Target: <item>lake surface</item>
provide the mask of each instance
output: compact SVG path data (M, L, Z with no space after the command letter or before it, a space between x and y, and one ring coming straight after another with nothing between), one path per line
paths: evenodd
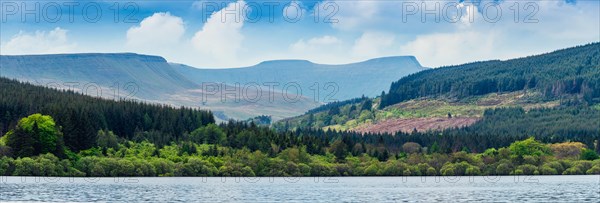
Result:
M488 202L600 202L600 176L596 175L586 176L504 176L482 177L319 177L285 178L281 177L241 178L213 178L191 177L161 178L62 178L40 177L0 177L0 202L40 201L45 202L161 202L437 202L465 202L469 201Z

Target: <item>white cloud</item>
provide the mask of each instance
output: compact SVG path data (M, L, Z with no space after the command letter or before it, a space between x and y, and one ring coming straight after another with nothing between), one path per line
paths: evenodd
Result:
M420 59L424 66L435 67L445 65L450 65L482 60L489 59L496 59L492 56L500 56L500 53L494 50L495 45L494 42L498 39L495 33L491 32L482 33L471 31L464 31L466 32L448 33L442 33L418 36L414 41L412 41L401 47L401 52L407 54L413 55Z
M295 43L291 45L290 46L291 50L294 51L299 52L304 51L308 51L326 48L332 46L342 43L341 42L337 37L326 35L325 36L312 38L306 41L303 39L301 39Z
M379 1L357 0L358 1L335 0L329 0L315 6L321 6L315 9L319 10L319 19L324 20L337 20L338 22L332 23L332 27L343 30L359 30L363 27L376 20L378 16L377 16L385 2ZM333 19L324 19L327 17L331 17Z
M364 32L355 42L352 48L352 53L357 57L365 59L373 57L378 57L386 54L393 46L395 40L395 36L389 33L381 32Z
M485 18L495 18L494 10L487 16L476 6L467 2L458 7L464 11L460 21L454 25L454 29L437 33L430 32L421 33L403 44L400 50L402 54L415 55L424 66L435 67L466 63L476 61L499 59L507 59L543 53L563 48L587 43L600 40L600 24L589 23L589 19L598 19L597 4L595 9L581 4L589 4L589 2L580 2L577 6L554 1L541 1L534 4L519 4L521 11L520 15L514 16L510 8L515 5L514 2L500 2L499 5L506 14L496 23L487 22ZM535 7L537 11L532 13ZM529 9L523 11L524 7Z
M215 59L224 62L236 59L237 52L241 49L241 45L244 38L243 34L241 32L245 19L244 7L247 4L242 0L231 3L226 7L219 11L212 14L204 25L200 31L196 32L191 41L195 49L214 58Z
M153 15L144 19L139 26L132 27L127 31L126 38L127 40L126 45L131 48L148 49L159 48L163 48L166 46L173 46L180 42L181 37L185 34L185 29L183 20L179 17L173 16L169 13L154 13Z
M477 7L475 5L469 4L465 5L464 3L461 3L457 5L457 9L461 9L459 10L463 13L462 14L459 19L462 24L462 25L467 27L474 23L476 18L481 18L478 15Z
M68 31L59 27L57 27L50 31L37 31L34 33L28 33L21 31L7 42L0 45L0 53L5 54L17 55L20 54L45 54L62 53L73 52L76 46L75 44L69 42L67 35Z

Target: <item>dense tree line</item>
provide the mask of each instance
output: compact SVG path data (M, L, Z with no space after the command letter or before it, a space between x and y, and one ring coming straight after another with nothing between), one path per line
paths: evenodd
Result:
M166 144L177 139L186 132L190 132L199 127L214 122L212 112L187 108L177 108L160 105L142 103L134 101L115 101L95 98L70 91L58 90L34 86L29 84L3 78L0 78L0 134L3 135L16 126L19 119L35 113L39 113L52 116L63 133L66 146L75 151L94 147L98 130L107 129L126 139L133 139L135 136L154 139L157 143Z
M561 107L559 108L533 109L527 112L520 108L503 108L487 110L481 120L470 126L439 131L419 132L415 131L410 133L398 132L393 135L387 134L364 134L353 132L327 132L320 130L311 130L310 134L333 137L342 136L349 151L357 143L363 143L369 146L376 146L383 143L386 150L393 152L401 151L401 146L408 142L414 142L440 153L449 153L464 150L472 152L482 152L489 148L496 148L508 146L513 142L532 136L546 143L553 143L569 141L575 141L584 143L592 149L600 153L600 110L591 108L569 107Z
M257 125L252 122L232 121L215 126L209 112L187 109L177 109L169 107L144 104L128 101L115 102L80 95L76 93L45 89L8 80L3 81L2 96L0 108L7 113L2 120L3 124L16 123L13 118L6 115L19 115L23 112L38 111L53 117L64 140L66 148L75 151L95 147L102 143L115 143L116 138L138 142L149 141L159 147L173 143L184 143L215 144L236 149L247 148L253 151L258 150L272 155L292 147L305 148L309 154L324 154L332 144L356 155L364 153L382 160L401 152L403 143L413 142L441 153L449 153L464 150L472 152L481 152L486 149L504 147L515 141L532 136L546 143L573 141L581 142L599 152L598 143L600 135L600 111L592 108L578 106L547 109L533 109L527 112L519 108L504 108L486 111L482 120L468 127L440 131L385 134L364 134L351 131L326 131L321 129L301 128L291 131L278 131L266 126ZM36 94L26 94L19 91L10 91L14 88L31 88ZM370 104L364 102L353 106L369 108ZM86 112L81 114L69 114L70 111ZM10 128L18 131L17 125ZM14 156L21 153L13 151ZM105 129L104 133L98 132Z
M374 105L371 99L362 97L364 98L355 100L336 103L327 104L309 111L307 114L291 118L284 119L271 125L274 128L280 131L284 131L293 130L299 128L319 128L331 125L342 124L346 123L349 119L356 119L360 121L364 121L368 119L373 119L374 115L372 110Z
M333 144L324 155L314 155L307 152L304 148L292 147L273 154L265 153L260 150L251 151L247 148L237 149L211 144L177 144L167 145L160 148L148 142L137 143L129 141L107 149L93 148L72 155L67 159L61 159L50 153L42 154L38 156L17 158L0 157L0 175L35 176L77 176L100 177L135 176L404 176L511 175L567 175L600 174L600 160L595 152L589 150L581 143L569 142L550 145L541 143L533 138L514 142L508 147L488 149L481 153L471 153L464 151L446 154L423 151L417 143L405 143L405 152L390 156L383 160L363 153L355 155L336 147L340 142ZM190 146L196 149L189 151Z
M353 104L361 103L367 100L371 100L363 95L362 97L358 98L350 99L348 100L331 102L320 106L310 110L307 112L308 114L313 113L313 114L316 113L323 111L329 111L330 109L334 109L334 107L339 109L341 107L346 105Z
M456 129L449 129L439 132L412 133L404 136L409 141L417 142L426 146L430 146L437 142L439 149L445 152L460 150L466 148L475 152L480 152L488 148L496 148L506 146L516 140L520 140L530 136L532 136L546 143L552 143L568 141L575 141L584 143L599 152L600 128L600 111L588 108L567 107L569 108L539 109L533 109L527 112L520 108L505 108L486 111L483 119L470 126ZM396 135L402 137L401 132Z
M469 133L469 127L438 132L385 134L358 134L354 132L340 132L309 129L283 132L277 132L270 128L252 123L231 121L220 125L207 124L181 136L179 140L160 146L150 142L148 138L138 137L131 141L119 137L111 131L98 130L96 146L76 153L61 147L61 133L50 116L35 114L20 120L18 125L0 140L0 174L9 175L73 176L291 176L418 175L494 175L543 174L547 175L566 174L600 174L600 162L594 160L598 160L598 129L590 128L589 134L540 137L540 141L526 135L529 129L526 125L518 126L512 131L503 131L492 135ZM539 113L533 112L526 113L518 108L489 110L479 127L488 125L485 120L499 120L519 122L529 120L546 120L546 126L560 125L553 115L566 116L567 112L583 121L598 117L599 110L555 109L538 109ZM557 127L546 133L554 134L562 130ZM557 140L564 140L553 144L545 144L539 141L550 143ZM39 151L27 150L34 145ZM595 120L582 125L595 125ZM30 142L20 142L27 138Z
M546 98L553 99L560 98L570 95L577 95L577 98L587 103L600 103L600 42L562 50L546 54L503 61L494 61L478 62L461 65L436 68L423 71L405 77L392 84L387 94L381 93L381 108L412 99L423 97L428 97L445 95L460 98L498 92L510 92L522 90L531 90L543 93Z

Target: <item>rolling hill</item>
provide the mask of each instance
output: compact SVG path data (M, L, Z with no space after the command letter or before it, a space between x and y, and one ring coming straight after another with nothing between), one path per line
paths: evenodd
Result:
M472 125L481 126L486 120L486 111L490 109L517 108L526 112L538 109L552 109L547 111L539 111L536 122L546 122L542 124L518 125L522 129L514 131L507 120L493 131L485 131L491 134L505 132L525 133L542 131L531 126L559 126L554 132L560 134L577 131L581 126L564 125L562 120L551 120L560 117L565 119L569 116L556 116L562 114L557 112L568 112L564 108L574 108L583 111L591 111L590 106L598 108L600 101L600 42L574 47L538 55L502 61L497 60L471 63L462 65L443 67L427 70L404 77L392 84L388 92L376 98L345 101L331 104L317 108L304 115L284 120L274 125L277 129L302 128L306 127L355 131L365 133L395 133L399 131L406 133L459 128ZM596 120L592 114L589 119ZM576 129L566 129L572 126Z

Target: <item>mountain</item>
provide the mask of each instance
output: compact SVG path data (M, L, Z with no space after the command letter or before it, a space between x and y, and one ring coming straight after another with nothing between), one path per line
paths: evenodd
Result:
M279 84L276 89L293 93L299 93L296 89L301 89L301 95L323 102L329 102L339 100L345 100L362 96L375 97L388 88L390 83L404 76L424 70L414 56L397 56L393 57L378 58L356 63L337 65L316 64L305 60L286 60L266 61L253 66L247 67L224 69L200 69L179 64L172 64L175 69L190 80L199 83L225 83L230 85L239 84L243 86L247 84L257 84L274 83Z
M579 112L600 109L600 43L594 43L538 55L502 61L498 60L470 63L462 65L443 67L422 71L402 78L392 83L388 93L374 99L364 98L331 103L309 111L304 115L284 120L274 124L277 129L302 128L317 128L355 131L365 133L394 133L399 132L410 133L414 131L423 132L472 126L471 131L493 135L512 133L526 135L533 132L539 135L565 135L569 133L592 134L600 129L597 126L583 129L584 125L564 125L572 121L574 116L594 120L595 113L583 114ZM527 112L537 109L551 109L538 111L527 125L518 125L510 123L526 117ZM485 113L492 109L503 108L517 108L509 114ZM490 119L497 121L507 118L507 121L489 123Z
M77 91L88 95L114 99L132 99L152 103L203 108L211 110L219 121L231 119L246 119L264 115L271 116L274 121L299 115L322 104L325 99L337 99L355 97L363 95L376 95L392 81L403 75L416 72L423 69L414 57L392 57L375 59L359 63L343 65L323 65L297 60L267 61L252 67L227 69L197 69L178 64L170 64L163 57L126 53L69 54L0 56L0 77L29 82L35 85ZM279 82L279 86L272 90L264 82ZM205 82L227 83L214 85L209 88ZM319 83L320 89L310 90L315 88L314 82ZM249 86L253 81L257 86ZM334 83L338 86L325 86ZM319 90L318 98L314 95ZM281 89L287 87L286 92Z
M129 53L117 53L115 54L66 54L40 55L0 56L0 76L25 81L44 86L52 86L62 89L74 89L92 94L98 94L105 97L123 96L158 101L165 98L165 94L197 88L197 84L193 83L172 69L164 58L156 56L152 56ZM96 87L102 87L102 92L98 93Z
M274 119L280 119L301 114L307 110L316 107L319 103L292 93L286 94L291 98L297 98L293 104L283 99L280 92L275 92L276 97L270 100L265 95L261 100L249 101L242 98L258 98L260 92L250 91L241 94L242 89L229 86L218 86L223 89L235 89L238 95L225 94L225 91L213 94L206 93L202 85L189 80L177 71L162 57L127 53L94 54L69 54L0 56L0 77L29 82L35 85L63 89L74 90L88 95L114 99L130 99L153 103L203 108L212 110L219 121L231 119L246 119L265 114L272 115Z

